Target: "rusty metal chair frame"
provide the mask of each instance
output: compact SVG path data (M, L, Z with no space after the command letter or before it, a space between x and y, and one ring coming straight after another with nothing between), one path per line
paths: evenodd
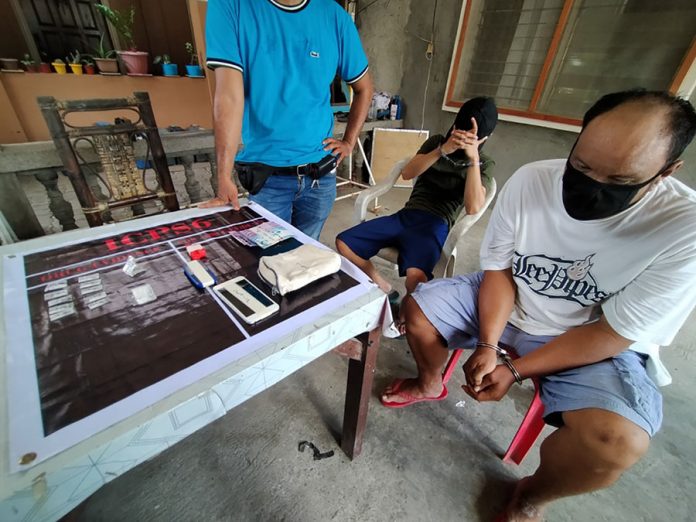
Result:
M105 215L110 209L141 206L143 202L158 199L168 211L180 210L178 202L149 97L148 92L134 92L132 97L111 99L68 100L60 101L47 96L37 98L39 105L59 155L90 227L103 225ZM134 122L123 120L115 124L83 126L72 125L65 120L68 115L79 112L116 111L127 110L136 113L139 118ZM99 158L103 171L97 178L104 184L109 193L107 197L97 197L87 181L86 174L90 167L77 150L76 143L87 140ZM158 186L154 189L149 189L144 182L145 169L137 173L133 143L137 139L144 139L147 143L145 165L150 158L155 172Z

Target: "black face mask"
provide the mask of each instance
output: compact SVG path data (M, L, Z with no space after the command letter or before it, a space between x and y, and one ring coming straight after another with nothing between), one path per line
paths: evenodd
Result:
M617 214L630 206L632 200L640 189L646 186L663 173L665 169L660 170L655 176L642 183L630 185L621 185L602 183L595 180L576 169L567 161L563 179L563 187L562 194L564 207L571 217L578 220L591 220L604 218Z

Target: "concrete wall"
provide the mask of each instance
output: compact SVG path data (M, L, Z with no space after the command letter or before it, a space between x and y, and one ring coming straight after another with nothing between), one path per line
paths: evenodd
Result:
M135 91L145 91L149 92L158 127L177 125L184 127L195 124L212 129L212 111L208 88L206 80L181 77L174 78L156 77L145 77L59 74L11 74L1 73L0 80L4 91L19 122L23 135L8 128L0 134L5 140L0 143L16 143L24 141L50 140L49 133L36 101L37 96L51 95L60 100L67 99L111 98L128 97ZM109 113L92 112L74 116L74 123L85 124L100 120L111 121L118 115L113 111ZM0 117L7 118L1 111L6 108L0 95ZM124 113L124 117L133 118L133 113Z
M426 43L416 37L429 38L435 0L379 1L359 15L357 20L361 36L370 60L372 73L377 81L376 88L401 93L405 104L405 128L420 128L421 113L428 66L425 56ZM566 157L576 138L575 133L501 121L485 149L496 159L495 175L500 185L520 166L533 160ZM452 53L456 37L462 0L438 0L435 26L434 53L427 99L425 105L425 128L433 132L444 132L451 124L455 113L443 111L442 107ZM685 153L686 164L677 177L696 189L696 142ZM398 74L402 75L399 89L392 87ZM404 19L407 12L408 16L404 27L399 25Z
M415 37L406 32L412 0L390 0L369 4L360 12L366 2L359 2L359 8L356 21L361 37L361 41L369 59L370 68L376 91L385 91L393 94L401 91L402 73L407 41ZM424 0L415 0L419 2Z

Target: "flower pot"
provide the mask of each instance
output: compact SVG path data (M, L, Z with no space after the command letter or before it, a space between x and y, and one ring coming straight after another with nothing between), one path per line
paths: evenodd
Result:
M115 74L119 72L118 61L115 59L95 58L96 65L101 73Z
M96 74L95 64L85 64L84 69L86 74L88 75L92 75Z
M26 65L25 68L26 72L29 73L38 73L39 71L39 66L35 64L30 64L32 65Z
M200 65L186 65L187 76L192 77L203 77L203 71Z
M14 58L0 58L0 67L5 70L18 70L19 68L19 60Z
M62 63L53 62L52 65L57 73L60 74L66 74L67 72L67 68L66 64Z
M78 63L70 63L69 65L72 73L78 75L82 75L83 71L82 64Z
M43 62L42 61L39 65L39 72L44 73L52 73L51 67L49 63Z
M121 58L126 68L127 75L144 75L148 74L149 58L149 53L138 51L119 51L118 54Z
M166 76L178 76L178 65L174 63L163 63L162 66L163 75Z

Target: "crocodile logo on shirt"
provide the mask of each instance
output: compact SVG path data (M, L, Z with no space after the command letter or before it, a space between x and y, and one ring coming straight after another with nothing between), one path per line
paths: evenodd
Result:
M515 259L513 265L513 273L514 277L524 282L531 290L539 295L554 299L563 299L575 302L582 306L591 306L606 299L609 295L598 288L597 283L591 272L593 265L592 259L595 254L591 254L583 259L573 261L550 257L543 255L525 255L515 252Z

